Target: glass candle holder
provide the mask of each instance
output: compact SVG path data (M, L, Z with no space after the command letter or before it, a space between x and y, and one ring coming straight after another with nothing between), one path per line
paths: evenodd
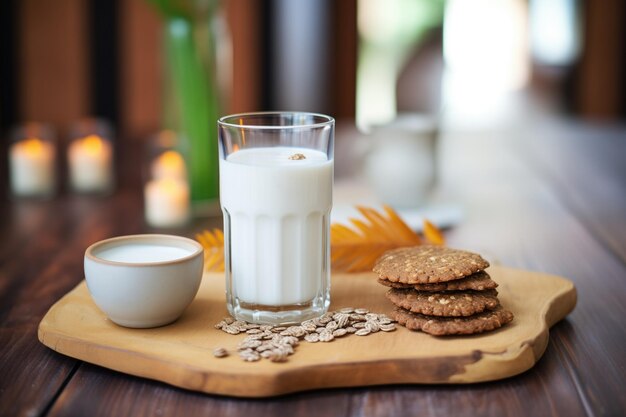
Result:
M113 129L109 123L100 119L87 118L76 122L70 130L70 141L67 152L67 158L69 166L69 174L71 187L73 191L80 193L104 194L112 191L114 180L114 156L112 139L113 135Z
M10 186L12 194L19 197L46 198L53 196L56 190L56 172L57 168L56 157L56 138L53 130L49 125L38 123L30 123L17 127L11 132L8 156L9 158Z
M225 265L227 308L233 317L255 323L283 324L296 323L319 316L326 312L330 303L330 249L329 226L332 203L333 171L334 119L324 115L294 112L234 114L217 120L220 157L220 201L224 216L225 248Z
M169 130L163 130L156 135L149 141L147 149L147 163L148 171L145 176L152 179L162 179L166 178L184 180L188 180L187 171L187 164L181 148L181 140L176 132Z
M178 136L175 132L167 130L161 132L150 141L147 151L148 158L147 164L146 182L144 188L145 217L148 224L154 227L164 228L181 226L187 223L190 217L190 191L187 176L186 162L180 151Z

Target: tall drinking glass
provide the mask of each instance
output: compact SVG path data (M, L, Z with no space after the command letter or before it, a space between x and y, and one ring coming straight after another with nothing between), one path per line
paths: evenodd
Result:
M332 201L334 129L334 119L325 115L296 112L269 112L232 115L218 119L220 162L220 199L224 217L226 292L228 311L237 319L258 323L281 324L296 323L321 315L327 311L330 301L330 255L329 224Z

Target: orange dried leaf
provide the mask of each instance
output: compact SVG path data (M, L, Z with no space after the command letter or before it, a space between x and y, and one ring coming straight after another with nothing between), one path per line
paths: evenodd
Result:
M396 230L403 235L406 239L411 241L416 245L421 243L420 237L407 225L402 220L392 208L388 206L384 206L385 211L389 217Z
M445 245L445 239L442 232L436 226L426 219L423 219L423 230L424 236L431 244L436 245Z
M352 227L336 224L331 225L331 260L333 271L358 272L371 270L376 260L386 251L399 247L417 245L421 243L420 237L406 225L390 207L385 206L385 212L381 213L371 208L357 207L358 211L363 215L364 219L349 219Z
M212 231L206 230L196 235L196 240L204 247L204 256L205 270L215 272L220 272L224 271L224 236L221 230L215 229Z

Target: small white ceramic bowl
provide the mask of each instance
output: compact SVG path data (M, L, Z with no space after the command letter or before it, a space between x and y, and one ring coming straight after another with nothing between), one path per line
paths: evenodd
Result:
M116 237L98 242L86 249L84 260L84 268L88 288L95 303L114 323L125 327L142 328L162 326L175 321L192 301L197 293L202 278L204 258L202 246L196 241L178 236L151 234Z

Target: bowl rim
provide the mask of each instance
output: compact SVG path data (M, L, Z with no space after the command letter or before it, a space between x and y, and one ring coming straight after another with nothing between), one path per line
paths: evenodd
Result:
M108 265L134 267L157 266L171 265L176 264L183 263L198 256L203 254L204 250L203 246L198 242L189 238L181 236L164 234L137 234L133 235L126 235L114 237L98 241L90 245L85 251L85 258L97 263ZM153 240L151 241L162 239L165 244L167 241L178 240L190 244L196 248L192 253L183 257L170 260L146 262L136 262L114 261L101 258L95 255L94 251L99 247L107 244L116 242L149 240Z

